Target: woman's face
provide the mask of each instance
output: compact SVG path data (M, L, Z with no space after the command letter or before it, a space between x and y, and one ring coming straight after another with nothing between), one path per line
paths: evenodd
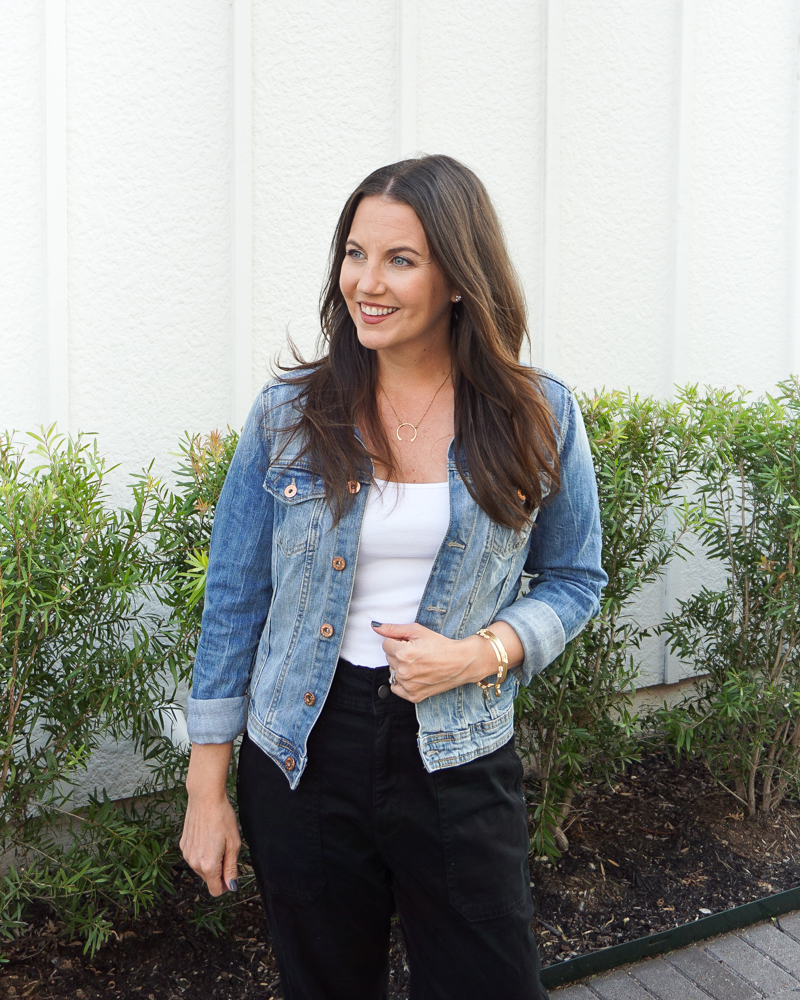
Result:
M376 196L362 198L355 213L340 274L340 286L363 346L372 349L427 349L447 343L451 308L456 292L448 284L440 268L431 257L423 228L415 212L409 206Z

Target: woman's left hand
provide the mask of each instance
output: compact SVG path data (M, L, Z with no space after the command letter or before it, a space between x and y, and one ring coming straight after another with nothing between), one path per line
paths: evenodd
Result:
M491 644L481 636L472 635L460 640L453 640L417 623L403 625L389 624L373 625L375 632L385 637L383 647L390 670L394 672L393 692L400 697L415 703L463 684L473 683L497 673L497 657ZM503 621L489 626L502 641L507 652L511 669L523 661L522 646L514 630Z

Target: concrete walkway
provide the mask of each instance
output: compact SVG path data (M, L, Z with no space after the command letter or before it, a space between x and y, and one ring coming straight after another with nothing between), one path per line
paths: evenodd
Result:
M549 991L553 1000L699 1000L800 1000L800 910L789 915L717 938L610 973L602 974L577 984Z

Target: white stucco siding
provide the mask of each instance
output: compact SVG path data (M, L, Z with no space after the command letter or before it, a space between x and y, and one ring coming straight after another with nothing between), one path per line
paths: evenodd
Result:
M541 305L540 298L542 240L542 216L544 8L521 0L509 0L500 4L475 4L468 14L450 0L422 0L419 6L417 75L417 150L427 153L447 152L472 168L485 184L500 216L512 257L524 287L535 339Z
M578 1L564 4L560 179L561 230L559 252L560 277L556 367L583 390L632 386L642 392L664 396L667 386L672 278L672 225L674 161L676 4L671 0L623 0L601 4Z
M792 118L795 102L797 29L793 0L770 0L757 4L740 0L722 5L705 1L697 4L693 116L692 189L686 371L688 381L765 390L787 374L789 326L792 150Z
M218 0L176 0L165 5L146 2L98 3L93 0L72 0L67 6L67 74L70 391L70 430L98 430L101 450L134 471L155 457L159 473L174 468L177 442L184 430L224 427L229 418L230 238L229 8Z
M661 395L669 391L674 358L676 166L681 58L678 0L551 3L508 0L495 5L416 2L413 133L416 150L448 152L470 164L486 182L498 208L529 303L534 360L542 361L542 274L557 274L555 322L547 362L582 389L622 385ZM132 470L154 455L161 464L183 429L222 426L232 419L232 80L231 5L217 0L180 0L166 6L76 0L67 5L66 36L70 430L98 430L101 448ZM688 380L766 389L789 372L792 220L797 15L791 0L718 4L696 0L690 112L690 200L684 261L688 273L682 370ZM256 392L289 331L308 352L317 334L317 301L332 229L345 196L366 172L398 155L398 97L407 86L397 61L401 0L368 0L358 5L304 0L287 11L266 0L252 0L253 340L250 392ZM0 244L4 385L0 416L3 425L29 429L47 418L45 260L43 7L19 3L2 7L0 126L3 142ZM545 191L544 138L548 128L560 141L560 154ZM545 233L543 202L555 192L559 220ZM547 68L556 66L560 100L548 104ZM561 9L559 39L550 38L548 18Z
M253 32L253 221L253 392L265 382L278 350L284 358L287 332L304 352L311 353L319 330L318 302L334 227L347 195L369 171L395 159L397 6L394 0L371 0L367 5L300 0L292 5L290 17L283 6L261 2L254 5Z
M43 117L43 19L40 5L19 2L0 6L0 190L0 424L4 430L30 430L46 419L44 262Z

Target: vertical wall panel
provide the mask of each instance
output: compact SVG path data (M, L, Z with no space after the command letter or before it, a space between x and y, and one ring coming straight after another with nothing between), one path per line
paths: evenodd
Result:
M800 0L794 0L795 16L794 21L793 124L791 163L791 217L789 281L789 309L786 359L788 371L794 374L800 374Z
M43 5L31 3L0 4L0 218L0 429L30 430L46 420L45 337L44 177L43 60Z
M696 31L696 0L678 0L678 26L676 36L676 80L673 218L671 329L667 394L674 397L676 387L686 384L686 356L688 304L689 242L690 237L692 161L693 103L695 79L694 58Z
M66 0L44 0L44 70L45 177L46 369L47 424L56 424L60 432L70 432L69 386L68 271L66 113Z
M417 155L417 127L418 111L417 107L418 43L418 0L397 0L398 13L397 42L398 57L397 76L397 134L396 159L403 159Z
M561 131L562 127L562 114L561 103L563 76L563 0L544 0L545 14L544 45L544 86L543 105L544 109L542 166L542 216L541 303L538 328L533 359L549 371L557 367L559 312L559 273L561 233L560 220Z
M394 159L396 150L398 13L396 0L373 0L360 4L299 0L288 9L263 0L254 0L254 392L267 380L274 355L283 349L288 332L305 352L312 352L319 328L318 300L334 226L348 193L368 172Z
M653 0L645 5L635 0L619 0L613 3L572 2L564 4L561 163L561 240L558 368L583 389L632 386L641 391L663 394L667 375L672 263L671 256L675 97L676 0Z
M793 0L767 0L759 4L738 0L722 5L705 0L698 2L695 65L691 228L686 375L689 380L733 387L738 383L762 392L786 374L788 317L790 306L790 244L792 119L795 59L795 14Z
M252 114L253 80L253 24L252 0L231 0L232 27L231 66L232 88L232 259L231 373L232 377L231 421L234 427L242 426L252 403L253 340L252 336L253 256L253 118Z
M71 415L73 429L99 430L101 449L134 470L155 456L160 472L174 467L176 444L184 429L206 430L226 425L230 417L231 233L230 8L217 0L177 0L168 4L71 0L67 12L67 84Z
M538 334L540 307L542 227L543 71L543 6L519 0L507 0L500 4L473 4L468 15L452 0L424 0L419 9L418 120L417 139L420 152L449 154L464 161L483 179L497 208L508 239L511 254L525 288L534 340Z

